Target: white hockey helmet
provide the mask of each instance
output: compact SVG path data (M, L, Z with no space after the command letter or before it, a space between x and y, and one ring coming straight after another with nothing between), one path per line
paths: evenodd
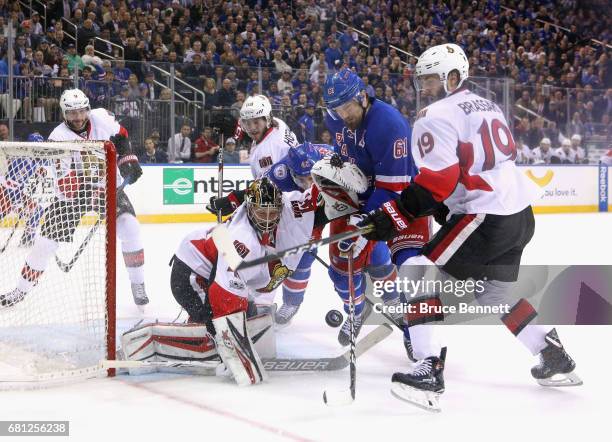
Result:
M62 111L62 115L65 120L66 118L66 112L72 110L86 109L90 110L90 105L89 100L85 93L78 89L66 89L62 94L60 98L60 107Z
M271 104L267 97L263 95L255 95L247 98L240 109L240 120L248 120L263 117L265 117L269 125L271 122Z
M437 74L443 86L446 93L448 94L447 83L448 75L456 69L459 73L459 83L457 87L461 86L464 80L468 78L469 74L469 62L465 53L461 47L455 44L447 43L448 44L437 45L426 50L418 59L415 70L415 86L418 92L421 88L419 82L419 77L426 75Z

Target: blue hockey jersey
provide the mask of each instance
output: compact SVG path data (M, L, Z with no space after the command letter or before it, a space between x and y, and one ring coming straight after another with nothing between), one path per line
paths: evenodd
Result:
M363 194L358 196L364 205L364 211L368 212L379 207L385 202L396 197L408 184L417 171L412 158L410 145L411 133L410 125L403 115L395 108L385 102L372 98L372 103L359 128L353 131L347 128L342 120L335 120L330 116L326 115L326 124L333 138L335 150L339 153L344 161L349 161L357 165L369 179L370 185L368 190Z

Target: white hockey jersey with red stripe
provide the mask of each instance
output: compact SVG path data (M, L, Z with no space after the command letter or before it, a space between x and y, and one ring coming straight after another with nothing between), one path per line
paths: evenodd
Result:
M259 143L253 142L250 153L250 166L254 178L259 179L276 163L286 156L290 147L298 146L298 141L296 136L286 124L285 122L277 118L274 118L279 127L270 127L262 139Z
M448 206L451 215L456 213L471 214L478 213L508 215L521 211L539 197L541 191L514 165L517 152L516 145L505 118L499 107L494 103L479 96L466 89L461 89L420 111L412 132L412 154L419 171L414 181L429 190L437 201L443 201Z
M216 266L215 282L225 291L231 294L246 298L250 292L253 295L270 292L278 287L298 266L302 254L289 255L279 260L232 272L213 242L210 228L193 231L185 237L176 252L176 256L200 276L209 279L214 266ZM274 235L261 239L248 220L246 204L242 204L233 215L227 226L237 252L244 260L252 260L265 255L303 244L309 241L313 230L318 190L314 186L304 193L298 192L282 193L283 205L281 218Z
M89 122L82 133L77 133L72 130L63 122L54 129L48 137L49 141L76 141L80 140L101 141L108 141L110 137L121 133L127 136L127 131L118 123L113 115L103 108L98 108L90 111L89 116ZM75 180L77 173L77 169L82 163L79 152L75 152L72 157L72 160L67 159L61 160L60 164L56 165L56 170L58 177L58 184L60 192L70 199L71 193L68 189L74 186L66 184ZM117 186L121 185L123 180L119 172L117 175Z

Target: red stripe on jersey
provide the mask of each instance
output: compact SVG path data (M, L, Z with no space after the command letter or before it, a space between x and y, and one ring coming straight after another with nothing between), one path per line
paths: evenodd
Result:
M190 241L195 248L207 259L213 264L217 262L218 251L215 244L212 238L206 239L192 240Z
M126 138L129 137L128 132L126 128L120 125L120 129L118 133L120 135L122 135L126 137Z
M71 199L76 197L81 184L80 178L76 176L76 171L71 169L68 174L57 181L58 188L61 193L65 195L66 198Z
M469 214L464 216L447 234L433 249L428 255L428 257L431 261L435 262L449 246L453 241L461 232L476 216L475 214Z
M395 192L400 192L409 185L409 182L387 182L376 180L375 181L375 187L381 189L389 190Z
M414 181L424 188L430 191L436 201L441 202L448 198L454 190L459 179L460 173L459 164L454 164L446 168L436 171L422 167L417 175L414 179Z
M473 190L494 191L491 187L483 178L478 175L470 175L469 171L474 163L474 148L472 143L465 143L459 142L457 149L457 154L459 158L460 173L459 182L465 186L467 190Z
M247 298L236 295L226 290L214 281L209 288L208 295L209 302L213 313L213 319L232 314L241 311L247 312Z
M519 334L527 324L533 320L537 315L537 313L531 304L522 298L511 308L510 312L502 316L501 320L515 336Z

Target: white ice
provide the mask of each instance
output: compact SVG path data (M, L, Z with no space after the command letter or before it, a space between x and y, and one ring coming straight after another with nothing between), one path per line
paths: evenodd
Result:
M547 389L536 385L528 370L537 361L501 326L447 326L440 331L449 347L445 374L447 392L441 397L442 414L432 414L395 399L389 392L391 373L408 368L399 331L358 360L357 399L351 406L331 409L322 403L322 391L327 388L348 388L348 370L328 373L274 374L266 384L240 389L226 378L202 377L163 374L99 379L44 390L0 392L0 420L70 420L71 440L140 441L226 440L230 441L321 440L329 441L386 440L519 440L574 441L589 436L609 434L609 401L612 390L607 379L612 362L612 326L562 326L557 329L565 345L577 362L577 371L585 382L581 388ZM523 264L612 264L609 237L612 214L537 215L536 235L525 251ZM324 315L331 308L341 308L322 267L315 263L305 302L291 326L277 333L280 354L298 356L332 356L341 352L336 340L337 331L324 324ZM169 261L179 241L195 224L143 225L146 253L146 286L151 301L144 318L173 320L180 311L169 290ZM122 324L132 324L142 319L132 302L127 275L118 260L118 314Z

